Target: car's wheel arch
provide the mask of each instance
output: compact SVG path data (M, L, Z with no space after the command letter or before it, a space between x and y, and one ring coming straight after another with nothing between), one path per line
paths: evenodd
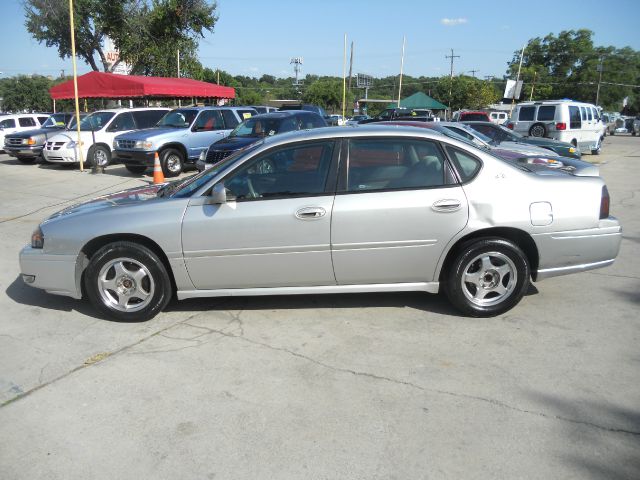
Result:
M513 227L495 227L475 231L461 237L453 244L443 256L439 265L438 279L441 283L443 281L449 268L466 244L482 238L498 238L508 240L512 242L520 248L526 254L530 269L532 278L535 282L539 263L539 254L538 249L531 235L524 231Z
M182 143L176 142L171 143L167 143L162 145L158 150L159 155L162 155L163 152L168 149L176 149L182 154L183 158L183 162L187 163L188 159L188 155L187 148Z
M168 258L162 248L153 240L143 235L135 234L110 234L97 237L92 239L83 246L79 255L77 265L78 265L76 283L79 285L84 285L83 277L87 266L93 255L106 245L115 242L125 241L139 244L144 246L156 254L163 264L170 278L172 290L176 292L176 284L173 271ZM81 293L85 296L85 292Z

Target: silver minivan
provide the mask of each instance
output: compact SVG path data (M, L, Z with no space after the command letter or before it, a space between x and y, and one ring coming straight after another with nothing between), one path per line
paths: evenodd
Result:
M601 118L600 111L592 104L567 100L544 100L546 101L522 102L515 107L509 127L523 135L537 137L546 137L570 143L580 148L582 152L589 151L593 154L598 154L600 150L605 131L605 126Z

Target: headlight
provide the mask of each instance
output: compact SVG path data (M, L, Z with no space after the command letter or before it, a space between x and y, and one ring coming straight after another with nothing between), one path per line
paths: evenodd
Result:
M26 144L31 146L36 144L36 140L32 137L28 137L30 138L26 139Z
M208 150L202 150L199 155L199 160L203 162L205 162L206 161L207 153Z
M135 142L135 148L147 150L152 150L153 148L153 144L151 141L145 140L140 140Z
M81 140L79 143L73 140L71 140L67 145L68 148L75 148L79 145L82 146L83 144L83 142Z
M40 227L39 227L32 233L31 240L31 247L35 249L42 249L44 244L44 237L42 231Z

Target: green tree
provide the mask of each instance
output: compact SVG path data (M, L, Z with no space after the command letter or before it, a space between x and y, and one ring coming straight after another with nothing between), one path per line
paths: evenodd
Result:
M36 111L43 112L52 111L52 102L48 90L52 86L53 82L46 77L37 75L31 76L20 75L15 77L0 80L0 95L3 99L1 108L5 111Z
M205 31L212 31L217 19L215 14L216 4L208 0L86 0L74 0L74 22L76 26L76 52L95 71L100 70L96 56L105 72L109 70L103 44L106 34L112 39L120 52L120 59L131 65L133 74L172 76L177 75L178 51L180 56L180 69L183 76L196 77L201 74L202 67L197 59L197 46ZM68 0L25 0L24 5L27 29L37 41L56 47L61 58L69 57L71 53Z
M341 111L342 107L343 91L343 80L327 77L315 81L309 85L305 85L305 90L302 96L304 102L321 106L330 111ZM347 108L349 111L353 101L353 94L347 97Z

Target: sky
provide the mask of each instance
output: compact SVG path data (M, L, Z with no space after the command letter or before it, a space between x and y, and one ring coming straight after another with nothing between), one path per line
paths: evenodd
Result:
M348 45L354 43L354 73L363 73L378 77L397 75L400 70L403 36L406 37L403 73L414 76L449 75L451 48L455 54L454 72L480 77L491 76L502 77L511 58L529 39L572 29L586 28L593 31L595 46L631 47L640 51L640 35L637 29L640 7L639 0L558 0L554 2L525 2L505 0L459 0L455 1L405 0L270 0L217 0L219 21L213 31L200 40L199 56L203 66L222 69L232 74L256 77L266 74L282 77L293 76L292 57L303 57L302 76L309 74L342 76L344 63L344 34ZM70 59L60 60L56 47L48 47L35 41L25 29L22 0L0 0L3 27L0 31L0 66L1 78L22 74L37 74L59 76L62 70L69 75L72 68ZM80 74L88 72L90 68L79 60L78 69Z

